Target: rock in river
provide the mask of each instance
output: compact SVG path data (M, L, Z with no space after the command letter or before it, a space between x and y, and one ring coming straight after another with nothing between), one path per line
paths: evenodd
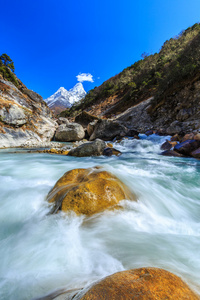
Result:
M158 299L162 300L166 299L181 300L198 300L199 298L179 277L165 270L156 268L140 268L116 273L101 280L92 286L89 287L86 291L84 290L78 293L73 299L76 300L91 300L122 299L131 300L135 299L140 300L153 300Z
M113 148L108 147L104 149L103 154L103 155L108 156L113 156L111 155L120 156L122 153L120 151L112 147Z
M136 200L135 196L128 188L128 187L115 176L99 167L83 169L74 169L65 173L57 182L53 188L48 194L47 199L50 203L54 203L52 213L56 213L59 209L67 212L73 210L76 214L80 214L91 215L97 213L109 208L117 206L120 200L127 199L132 200Z
M72 148L68 154L70 156L84 157L89 156L99 156L103 154L104 147L105 149L106 147L106 143L103 141L99 139L94 140L96 141L90 142L89 142L82 144L79 146L73 149Z
M196 140L187 140L181 143L176 145L174 148L175 151L186 156L190 156L192 152L199 148L200 146L200 141Z

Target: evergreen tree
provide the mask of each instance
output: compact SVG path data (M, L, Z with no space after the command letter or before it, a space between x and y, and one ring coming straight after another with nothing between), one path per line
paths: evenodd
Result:
M7 68L8 66L13 73L15 70L14 63L10 57L6 54L2 54L0 57L0 59L4 66L5 65Z

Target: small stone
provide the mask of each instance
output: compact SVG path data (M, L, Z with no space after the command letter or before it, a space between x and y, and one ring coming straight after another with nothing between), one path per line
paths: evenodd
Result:
M107 147L112 148L113 148L113 144L111 143L107 143Z
M111 155L120 156L122 153L114 148L110 148L108 147L103 150L103 155L108 156L113 156Z

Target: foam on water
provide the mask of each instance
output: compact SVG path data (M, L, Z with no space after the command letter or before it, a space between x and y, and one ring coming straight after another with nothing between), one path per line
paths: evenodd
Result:
M124 153L118 157L76 158L56 155L19 153L14 154L2 152L0 158L0 267L0 299L10 299L29 300L46 294L62 287L69 289L74 288L79 288L93 281L118 271L145 266L152 266L164 268L180 276L200 293L200 258L199 254L200 244L200 162L193 159L184 159L160 156L160 145L166 138L153 136L153 141L151 138L139 140L126 140L114 146ZM102 165L107 170L115 174L133 190L137 197L138 201L134 202L126 200L122 201L123 210L109 211L87 218L83 216L79 217L72 213L66 214L48 215L50 208L45 200L48 193L55 183L65 172L74 168L85 168L98 165Z

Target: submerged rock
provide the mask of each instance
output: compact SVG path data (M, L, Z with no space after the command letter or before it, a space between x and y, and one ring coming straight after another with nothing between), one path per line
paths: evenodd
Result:
M70 151L68 154L70 156L84 157L89 156L99 156L103 154L103 151L106 146L106 143L103 141L99 139L94 140L96 141L88 142L84 143L79 146L78 147L71 150Z
M85 134L83 127L79 124L75 123L69 123L67 124L61 124L56 131L55 136L55 140L58 141L67 142L78 141L84 138Z
M49 202L54 204L52 211L52 213L56 213L59 209L66 212L73 211L77 214L81 214L90 215L97 213L109 208L117 206L119 202L124 199L136 200L135 196L128 188L128 187L115 176L109 172L105 171L98 167L94 168L82 169L76 169L66 172L57 182L53 188L48 194L47 199Z
M140 268L116 273L101 280L88 288L86 291L84 290L78 293L73 299L76 300L89 300L122 299L131 300L135 299L140 300L167 299L180 300L198 300L199 298L189 287L182 279L175 275L165 270L156 268Z

